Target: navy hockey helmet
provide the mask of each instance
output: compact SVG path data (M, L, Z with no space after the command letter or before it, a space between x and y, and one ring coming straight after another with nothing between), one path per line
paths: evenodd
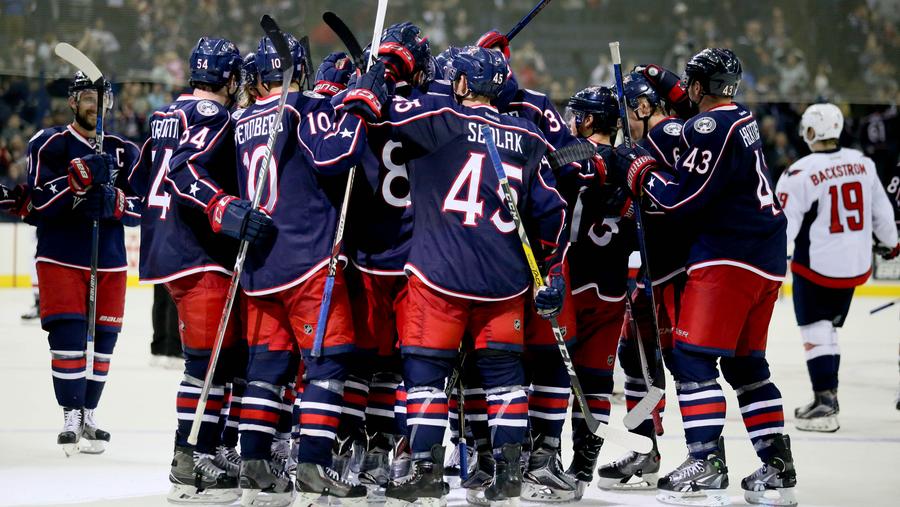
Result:
M392 25L385 30L381 38L379 49L379 55L396 55L403 61L404 69L410 76L421 70L428 73L431 60L430 42L423 36L419 27L408 21Z
M689 88L693 82L700 82L704 94L724 97L734 97L738 90L742 76L742 66L740 60L731 50L722 48L706 48L692 57L686 65L683 80Z
M258 71L255 60L255 53L249 53L244 57L241 69L241 83L245 86L255 86L258 78Z
M190 55L190 83L203 83L213 86L226 86L233 75L239 75L242 62L240 53L234 43L227 39L202 37L198 42Z
M81 92L88 90L96 91L96 85L89 79L85 73L80 70L75 73L72 81L69 85L68 90L68 96L72 98L77 102L80 98ZM114 106L113 99L112 87L109 81L104 80L104 109L110 109Z
M592 129L605 133L614 134L618 128L619 116L619 106L616 94L610 87L600 86L590 86L578 92L570 98L567 104L564 120L568 123L574 119L576 126L580 126L589 114L593 116Z
M627 104L631 109L636 111L639 106L639 98L644 97L648 102L650 106L654 109L660 105L661 100L655 89L651 85L644 75L638 72L632 72L624 78L623 82L624 96Z
M270 38L267 36L260 39L256 53L255 61L261 81L264 83L279 82L283 79L283 70L281 58L275 48ZM293 35L285 33L287 44L293 60L294 69L293 80L298 81L302 78L304 61L306 56L303 48L299 41Z
M450 63L459 53L461 49L458 47L450 46L435 57L436 75L436 79L446 79L448 75Z
M466 76L469 90L476 94L492 98L497 97L501 91L507 79L509 71L506 60L501 52L476 46L465 46L450 62L446 78L454 83L462 74Z

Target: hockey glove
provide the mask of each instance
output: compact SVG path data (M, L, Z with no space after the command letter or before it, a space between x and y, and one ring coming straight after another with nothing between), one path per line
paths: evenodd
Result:
M353 89L349 90L344 97L342 103L346 111L357 115L369 123L377 121L381 116L382 105L388 101L389 97L384 78L385 67L383 63L379 61L372 65L368 72L358 78Z
M643 183L647 173L657 167L657 162L646 150L639 146L628 147L623 144L614 149L601 145L598 149L598 153L604 159L608 172L608 180L611 184L620 186L629 191L632 196L640 196Z
M84 194L83 211L86 216L94 220L105 219L120 220L124 214L126 206L126 197L123 191L109 184L97 185L95 184Z
M89 189L93 185L101 185L110 183L111 175L114 171L115 165L115 160L111 154L102 153L89 155L71 160L68 169L68 176L67 178L69 187L76 196L83 196Z
M355 67L351 59L344 52L336 52L328 55L323 61L317 70L314 91L320 94L328 96L333 96L346 88L351 76L355 72Z
M236 197L223 194L218 194L210 203L207 212L213 231L240 240L245 240L254 245L260 244L268 240L275 232L275 227L271 218L264 211L253 209L250 201L240 199Z
M883 259L888 260L892 260L900 255L900 243L892 248L882 244L876 245L873 249L876 254L880 255Z
M379 61L384 64L384 74L386 80L394 83L402 81L412 82L415 66L415 59L412 53L408 48L401 44L396 42L384 42L379 47Z
M506 59L509 60L511 55L509 46L510 42L505 35L496 30L491 30L481 36L476 43L477 46L490 49L496 49L501 51Z
M537 313L544 319L548 319L553 318L559 315L562 309L566 288L566 284L561 264L556 264L549 269L546 279L546 285L539 288L535 295L534 302Z
M668 104L675 112L679 117L686 120L694 116L699 112L695 104L690 101L684 84L678 75L664 68L654 64L647 65L638 65L632 71L639 72L644 75L656 91L665 98Z

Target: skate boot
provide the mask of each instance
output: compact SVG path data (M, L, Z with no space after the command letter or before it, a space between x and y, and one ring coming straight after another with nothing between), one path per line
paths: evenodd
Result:
M296 468L296 464L291 453L291 442L290 438L280 438L276 437L273 441L271 446L272 466L286 474L291 474Z
M593 473L603 442L602 438L592 434L587 434L584 438L574 444L574 454L573 459L566 471L567 474L573 477L577 480L575 495L575 500L581 500L585 489L593 480Z
M899 412L900 410L900 390L899 388L895 399L895 407Z
M724 506L730 504L730 499L726 491L728 484L727 468L725 462L724 439L720 438L718 444L718 450L712 452L704 459L694 458L690 456L676 469L659 479L657 486L660 491L656 498L659 502L677 505L704 506Z
M176 446L169 477L172 486L167 498L170 503L181 504L229 504L239 499L239 492L236 480L228 477L224 470L215 465L213 455L195 453L191 448Z
M798 430L806 431L827 432L836 432L840 427L837 417L839 413L839 406L837 398L837 390L814 391L814 400L810 403L804 406L795 409L795 425Z
M88 454L100 454L104 452L110 439L110 433L99 428L94 416L94 409L85 409L83 413L84 419L83 429L79 446L79 451Z
M386 486L391 481L391 466L389 457L391 448L391 435L379 432L367 436L367 449L364 453L358 476L358 481L368 489L367 498L370 503L383 503L385 499L384 495Z
M235 447L218 446L214 461L215 465L224 470L228 476L236 480L239 478L241 470L241 457Z
M540 435L535 441L534 448L530 455L523 481L522 492L522 498L530 501L552 503L557 503L574 501L577 487L577 480L563 471L557 450L543 445L543 439Z
M241 463L239 484L241 489L241 506L246 507L288 507L292 501L293 484L290 478L284 470L267 460L259 459L246 460Z
M796 506L797 502L793 491L796 484L796 475L790 447L790 438L786 435L776 435L770 444L775 450L775 454L764 463L761 468L742 480L741 485L744 490L745 500L751 504L756 504L778 506Z
M398 481L412 475L411 458L408 440L406 436L401 436L394 442L393 457L393 461L391 462L390 479L393 481Z
M600 467L598 471L598 487L607 490L637 490L656 489L657 479L660 466L660 455L655 445L650 453L644 454L631 451L621 458L613 462Z
M342 438L339 435L334 441L334 447L332 455L332 469L338 473L341 478L345 480L349 477L353 443L350 437Z
M58 435L57 442L62 448L67 457L71 456L79 451L79 443L84 431L83 410L78 408L64 408L64 426L62 430Z
M485 498L484 493L485 489L490 485L494 475L495 461L490 450L479 451L473 462L473 466L467 479L461 482L461 487L466 489L466 498L468 503L474 505L490 505L490 502Z
M20 316L22 321L28 323L34 322L38 320L40 316L39 303L39 298L35 296L34 303L31 308Z
M489 501L491 506L517 506L522 492L522 469L520 465L521 453L521 444L504 444L499 455L495 457L495 471L493 479L484 492L485 498Z
M296 505L305 507L313 503L321 496L330 504L332 500L338 500L342 506L365 506L367 490L363 485L354 485L344 479L332 468L313 463L304 462L297 465L295 485L296 493Z
M386 503L388 507L402 507L415 505L425 507L440 507L446 505L446 497L449 492L449 485L443 481L444 447L436 443L431 449L431 460L418 460L413 464L413 475L388 483L385 491Z

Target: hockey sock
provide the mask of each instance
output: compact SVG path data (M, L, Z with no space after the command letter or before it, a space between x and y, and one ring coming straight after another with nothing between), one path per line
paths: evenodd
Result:
M295 394L295 398L292 409L292 438L295 442L299 439L300 433L300 408L305 388L304 372L305 370L302 360L298 366L298 369L294 384Z
M495 454L506 444L523 444L528 430L528 399L523 385L525 378L521 355L504 351L487 349L476 351L476 362L486 394L488 418L488 424L490 431L490 444Z
M288 384L283 391L283 404L278 423L276 427L278 433L285 434L292 432L293 420L293 408L295 404L297 395L295 387L293 384Z
M86 380L85 375L86 362L84 349L85 325L84 321L68 320L53 322L49 327L49 334L48 338L51 355L51 367L54 389L57 401L60 406L68 408L83 408L85 403Z
M185 373L178 390L176 403L177 409L178 427L176 433L176 445L190 447L187 441L189 435L203 385L203 380ZM201 421L196 450L202 453L213 454L219 441L218 427L224 395L224 385L211 385L206 406Z
M528 413L532 433L543 437L544 445L555 449L560 447L560 438L568 409L571 390L567 373L558 355L553 362L541 366L537 365L533 366L532 384L528 394Z
M491 451L490 438L490 431L488 425L488 418L486 394L484 388L475 386L482 386L483 382L478 371L478 366L475 361L466 361L462 372L461 372L464 389L464 407L467 430L467 436L471 436L468 445L474 445L477 450L487 452Z
M610 400L613 384L612 371L600 371L592 369L576 367L576 371L581 382L591 415L600 422L609 423L610 409ZM586 437L589 431L577 399L575 399L572 415L573 433L573 441L577 442Z
M631 411L647 394L648 389L641 370L640 359L636 356L637 348L632 339L622 339L618 351L619 361L625 373L624 391L627 411ZM631 431L635 433L652 439L655 435L655 429L652 414ZM665 404L665 396L657 405L660 417L664 414Z
M432 445L443 443L445 431L448 425L448 401L443 389L452 369L453 359L418 355L406 355L403 362L404 380L406 387L406 422L408 429L409 443L413 459L430 459Z
M814 391L820 391L836 389L838 384L838 371L840 359L840 351L837 341L837 332L831 321L822 320L806 325L800 326L801 335L804 343L804 348L808 371Z
M228 399L227 413L225 415L225 427L222 437L222 444L228 447L236 447L238 443L238 430L241 417L242 401L247 385L244 379L235 378L231 384L230 396Z
M253 459L269 459L272 439L277 429L278 423L284 410L283 388L263 381L252 380L248 383L242 400L241 417L239 424L241 457L246 460Z
M304 355L306 374L306 382L300 406L299 462L330 466L332 462L332 447L337 434L342 412L344 393L344 382L347 378L350 357L347 353L338 355L315 358Z
M721 365L723 375L736 392L742 415L748 434L759 457L765 462L774 453L769 444L773 435L783 433L784 418L781 393L771 381L768 364L765 358L751 357L722 358Z
M394 408L396 401L396 395L401 379L399 374L388 372L375 373L372 379L365 411L365 425L369 434L381 433L390 435L397 433Z
M343 398L343 405L337 434L341 442L347 439L354 441L361 438L364 439L364 433L362 430L365 423L365 413L367 401L369 394L369 381L358 376L354 375L350 375L344 383Z
M449 414L448 414L450 434L450 439L451 445L456 445L459 443L460 435L459 405L458 401L459 397L459 391L458 386L452 388L448 402ZM461 429L464 433L465 428Z
M93 375L86 381L85 408L90 409L95 409L99 402L106 380L114 347L117 341L118 333L97 331L95 338L94 349Z
M719 374L717 367L717 357L703 353L688 351L677 346L671 353L669 366L676 381L676 389L685 432L685 438L690 455L699 459L705 459L709 452L716 450L725 423L726 401L722 390L716 379Z
M407 421L407 393L405 383L401 382L398 386L395 399L394 410L396 428L394 434L404 436L409 436Z

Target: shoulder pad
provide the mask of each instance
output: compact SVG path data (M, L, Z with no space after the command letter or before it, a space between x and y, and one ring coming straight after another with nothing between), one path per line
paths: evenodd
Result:
M528 93L537 96L544 97L547 95L541 92L526 88L526 89L523 90Z
M195 110L201 115L209 117L214 116L219 113L222 108L218 103L208 100L202 100L196 103Z
M44 134L45 129L42 129L38 131L29 139L28 143L30 143L34 141Z

